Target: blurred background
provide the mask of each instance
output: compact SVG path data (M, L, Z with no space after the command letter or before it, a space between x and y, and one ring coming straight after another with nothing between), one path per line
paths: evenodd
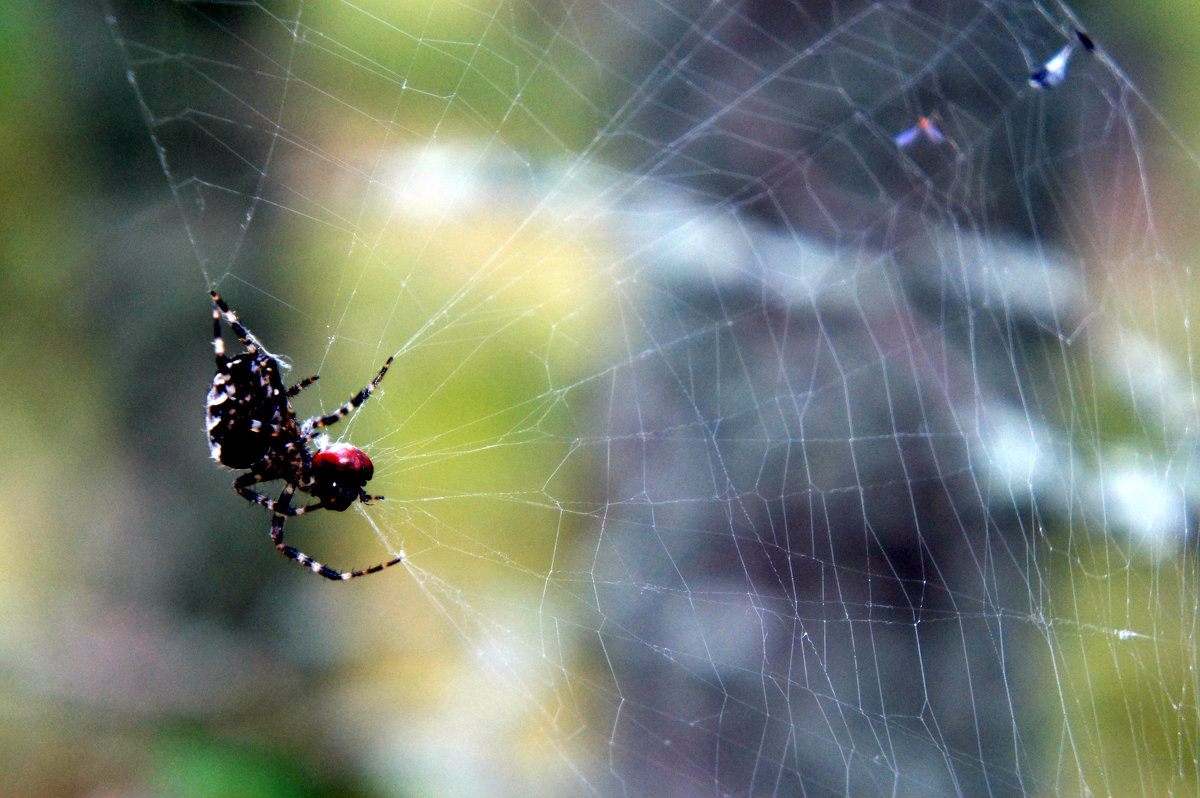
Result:
M804 590L773 592L760 578L802 560L871 575L885 562L896 585L839 602L876 612L856 621L876 642L868 665L839 675L871 683L912 667L885 654L919 581L954 598L952 643L1007 641L1009 621L1032 634L1030 694L988 670L951 671L928 716L881 688L881 728L917 738L947 718L938 702L975 704L967 737L943 727L938 754L967 766L916 778L937 795L989 784L995 793L1194 794L1197 788L1196 572L1191 467L1196 371L1188 325L1195 249L1200 9L1188 3L1079 3L1071 10L1099 45L1094 63L1072 62L1095 92L1051 108L1021 80L1003 97L984 78L1027 32L1033 65L1055 54L1066 13L1023 2L981 24L973 4L963 4L964 55L893 102L866 95L823 100L851 62L822 61L819 85L790 72L825 31L899 76L915 53L958 47L907 25L858 26L870 3L798 4L798 23L752 3L718 21L703 4L606 3L568 12L553 3L423 4L367 9L329 3L269 5L15 3L3 25L2 224L5 401L20 439L2 476L5 577L0 588L0 766L6 795L553 795L809 793L918 794L828 760L863 745L853 724L814 743L752 720L818 711L750 696L779 673L754 661L746 695L736 681L748 608L785 621L825 620ZM342 433L372 456L383 502L340 515L317 513L287 524L291 543L338 568L364 568L404 550L407 565L343 585L323 582L271 550L268 514L235 496L231 473L209 461L201 415L213 365L208 290L214 286L267 346L321 381L296 401L302 417L337 407L397 352L397 367ZM740 449L762 429L673 437L690 422L762 415L803 378L887 400L929 438L959 427L963 408L1017 407L1035 445L1064 446L1048 477L1031 472L1002 511L981 496L976 436L879 458L876 470L809 472L831 520L821 534L848 537L900 512L921 543L860 552L780 540L759 561L737 543L746 528L790 531L787 500L706 522L741 502L691 490L696 463L737 452L748 469L728 468L730 496L750 481L761 497L791 497L792 442L836 465L844 455L815 444L855 439L855 431L765 423L769 446ZM975 246L984 261L1009 244L1037 253L1034 297L980 289L1011 323L956 349L962 324L949 267ZM828 256L861 270L847 312L778 347L776 332L803 328L808 294L773 273L767 253L785 251L808 267ZM910 98L930 98L967 169L934 165L954 155L921 141L892 183L877 180L898 132L926 112ZM754 363L803 361L829 337L864 355L834 368L766 375L709 357L734 348ZM993 531L1012 568L979 564L980 549L941 548L923 522L945 517ZM891 355L873 356L875 334L943 365L899 383ZM881 504L902 470L911 484L936 483L928 512ZM669 569L717 606L696 631L680 621L679 586ZM759 64L693 43L728 24ZM778 633L764 626L749 635L764 660L816 631ZM926 767L927 754L898 745L884 772ZM859 434L895 450L907 421ZM1072 264L1067 300L1052 294L1058 261ZM708 710L726 721L700 740L687 738ZM1025 735L1007 755L988 748L1015 728ZM724 255L764 267L728 277ZM1093 476L1081 478L1072 457L1091 448ZM712 548L695 541L722 528L734 533ZM877 589L843 574L828 585ZM954 581L952 561L984 584ZM728 769L704 783L718 753Z

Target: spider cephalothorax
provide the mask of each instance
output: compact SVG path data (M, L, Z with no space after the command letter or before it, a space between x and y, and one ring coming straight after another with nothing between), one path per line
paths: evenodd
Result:
M312 447L324 427L334 424L362 404L372 393L393 362L390 357L370 383L335 412L298 422L289 400L319 378L315 375L284 389L279 360L265 349L216 293L210 292L213 301L214 347L217 369L207 399L207 430L212 457L224 466L247 471L233 482L240 496L273 511L271 538L279 552L329 579L344 580L376 572L402 561L402 556L367 569L343 572L327 567L281 541L285 518L318 509L345 511L356 501L367 503L384 497L368 495L363 489L374 473L373 464L363 451L347 443L331 443L314 451ZM246 351L233 357L226 356L220 323L222 316L240 340ZM251 489L254 484L281 479L286 485L278 499L272 500ZM296 490L313 497L316 503L301 507L290 506Z

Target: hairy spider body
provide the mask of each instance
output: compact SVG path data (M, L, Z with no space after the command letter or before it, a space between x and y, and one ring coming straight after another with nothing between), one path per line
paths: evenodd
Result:
M236 492L248 501L262 505L273 513L271 537L278 551L328 579L343 580L374 573L402 561L403 555L365 570L341 571L325 566L281 541L285 518L320 509L344 511L357 501L365 503L384 498L367 494L363 488L373 476L373 465L366 453L347 443L332 443L313 452L312 443L324 428L340 420L365 402L393 363L390 357L373 380L335 412L299 423L289 400L318 379L315 375L284 389L279 360L266 350L215 292L210 292L213 301L214 347L217 368L207 398L206 424L212 458L226 467L247 471L233 482ZM226 357L220 322L223 317L247 350L233 357ZM282 479L285 485L278 499L272 500L251 489L255 484ZM290 503L297 490L314 498L316 503L294 508Z
M261 461L280 444L293 443L300 438L294 432L295 418L288 401L289 394L284 390L277 360L261 351L252 354L248 352L233 358L225 358L218 353L218 368L207 398L207 426L212 457L223 465L236 469L248 469Z

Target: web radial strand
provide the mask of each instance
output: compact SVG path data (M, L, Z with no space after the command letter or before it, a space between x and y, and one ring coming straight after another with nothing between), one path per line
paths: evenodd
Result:
M371 398L373 489L388 497L351 520L376 529L424 600L403 605L428 634L397 621L380 694L446 679L444 705L415 698L385 722L373 775L420 772L438 792L495 792L486 773L511 773L511 794L692 795L884 795L1191 794L1198 788L1195 507L1198 378L1190 328L1195 299L1174 199L1193 191L1199 161L1111 56L1103 29L1056 2L548 2L515 0L408 9L327 3L157 4L154 25L114 2L113 30L195 252L181 268L247 287L326 349L322 362L357 365L342 383L328 371L297 400L333 409L393 352L389 381ZM485 765L448 768L441 754L466 748ZM329 716L330 733L345 732L351 721Z

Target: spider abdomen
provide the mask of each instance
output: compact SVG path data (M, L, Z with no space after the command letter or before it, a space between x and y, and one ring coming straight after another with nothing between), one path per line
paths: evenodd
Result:
M271 358L243 355L227 360L215 373L207 400L207 429L212 457L223 465L237 469L249 468L261 460L280 443L281 434L286 435L291 415L278 370Z

